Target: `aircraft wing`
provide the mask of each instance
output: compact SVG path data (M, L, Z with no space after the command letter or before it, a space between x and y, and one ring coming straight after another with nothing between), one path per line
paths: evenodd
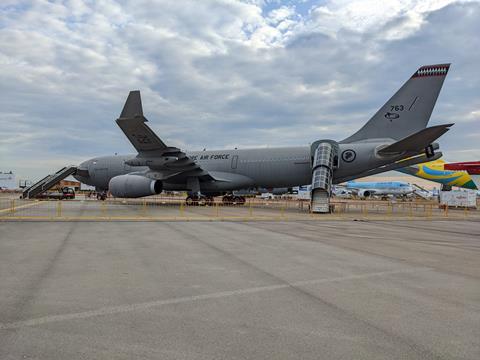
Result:
M160 179L165 179L179 176L194 177L205 177L209 180L216 180L204 170L194 161L178 148L167 146L149 127L146 123L148 121L143 115L143 111L140 92L139 90L130 92L120 115L116 122L134 147L138 151L138 156L125 162L131 166L148 166L155 174L155 178Z
M119 126L132 144L139 153L156 151L155 152L160 153L167 148L164 142L144 123L148 121L143 115L143 112L140 93L139 91L131 91L126 101L120 116L116 121Z
M360 184L356 182L352 182L348 181L344 184L340 184L336 185L335 186L343 189L350 192L355 195L357 195L362 191L366 191L366 190L374 194L375 190L373 187L368 187L358 186L362 184Z
M362 193L367 192L371 195L375 195L378 191L379 190L372 187L365 188L361 187L349 186L345 188L345 189L353 195L357 196Z

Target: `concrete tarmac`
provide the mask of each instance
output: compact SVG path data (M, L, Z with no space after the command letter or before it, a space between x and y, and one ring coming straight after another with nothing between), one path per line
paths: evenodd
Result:
M0 359L370 359L480 359L480 223L471 221L398 221L386 222L340 221L290 221L284 222L0 222Z

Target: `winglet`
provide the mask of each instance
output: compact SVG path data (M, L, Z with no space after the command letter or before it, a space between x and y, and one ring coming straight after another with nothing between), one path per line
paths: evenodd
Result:
M124 106L120 116L120 118L132 118L138 116L142 116L143 118L143 112L140 91L138 90L133 90L135 91L130 91L130 92Z

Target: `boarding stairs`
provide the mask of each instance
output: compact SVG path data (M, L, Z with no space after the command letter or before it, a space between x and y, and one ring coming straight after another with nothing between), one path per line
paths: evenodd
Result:
M71 165L63 168L53 174L48 175L42 179L27 188L23 190L22 198L26 199L33 198L38 195L50 189L59 182L69 176L75 173L78 167Z
M330 204L330 199L332 191L332 183L335 159L338 158L338 143L331 140L322 140L312 144L311 152L313 156L312 171L311 196L311 211L315 213L328 213L331 211Z
M419 197L427 200L431 198L431 192L424 188L416 184L412 184L413 192L415 195Z

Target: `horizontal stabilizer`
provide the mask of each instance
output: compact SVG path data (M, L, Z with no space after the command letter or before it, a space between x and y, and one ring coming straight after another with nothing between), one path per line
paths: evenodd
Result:
M430 161L434 161L442 157L444 155L440 152L436 152L433 156L429 158L424 154L413 157L397 162L392 163L373 169L368 170L361 173L348 176L340 178L335 178L335 185L343 182L368 176L377 175L375 174L383 173L387 171L403 169L406 167L414 166L414 165Z
M393 155L402 153L406 152L410 152L415 153L420 152L431 144L435 140L448 131L453 124L445 124L426 128L417 132L383 148L378 151L378 155Z

